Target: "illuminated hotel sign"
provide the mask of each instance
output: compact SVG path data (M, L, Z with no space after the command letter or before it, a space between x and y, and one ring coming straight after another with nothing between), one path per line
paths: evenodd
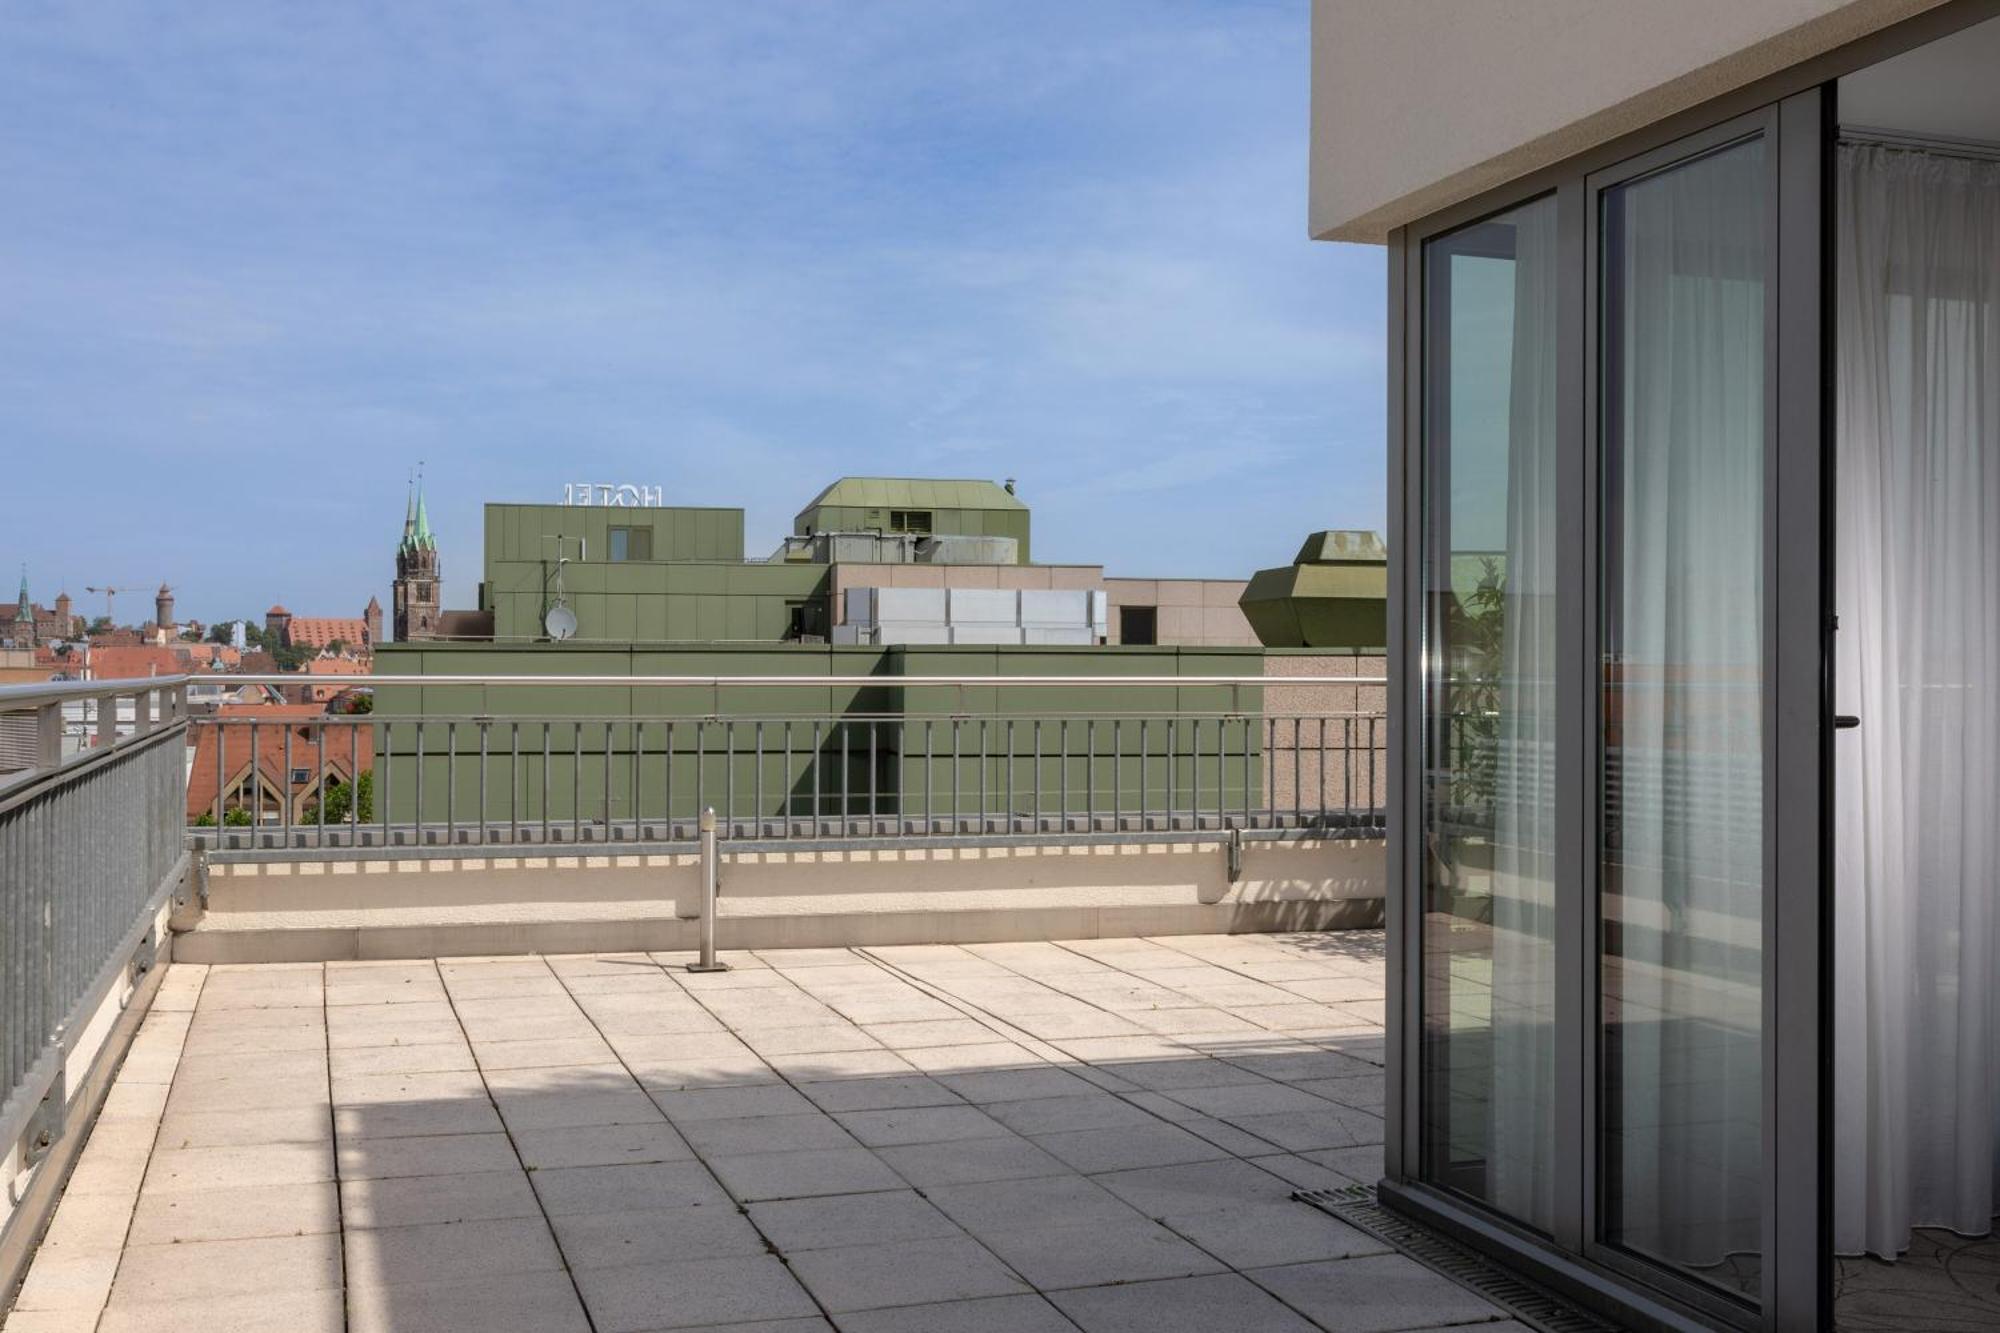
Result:
M643 486L627 484L571 482L565 483L563 505L574 507L659 507L662 503L662 488L658 486Z

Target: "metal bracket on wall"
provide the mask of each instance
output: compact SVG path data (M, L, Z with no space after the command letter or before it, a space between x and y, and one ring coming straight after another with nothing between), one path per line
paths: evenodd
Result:
M19 1160L23 1167L32 1167L46 1157L64 1131L67 1096L65 1070L58 1064L50 1084L36 1110L29 1119L19 1144ZM60 1029L54 1042L59 1051L63 1042Z
M158 951L158 940L157 927L149 924L143 936L135 947L129 963L129 977L135 987L156 964Z
M1243 843L1241 828L1231 827L1225 847L1228 883L1239 883L1242 876L1242 857Z

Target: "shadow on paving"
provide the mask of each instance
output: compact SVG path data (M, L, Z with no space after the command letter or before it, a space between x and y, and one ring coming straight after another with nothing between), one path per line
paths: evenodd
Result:
M729 973L690 975L668 954L209 969L103 1327L542 1331L753 1327L791 1330L1423 1328L1498 1319L1494 1311L1359 1232L1288 1198L1294 1189L1374 1180L1381 1171L1380 933L1325 946L1307 936L772 952L735 956Z

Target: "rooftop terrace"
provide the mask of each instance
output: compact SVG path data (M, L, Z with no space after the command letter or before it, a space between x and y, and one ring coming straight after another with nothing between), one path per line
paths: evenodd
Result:
M1462 1289L1290 1195L1379 1176L1383 972L1379 932L743 952L723 974L687 974L681 956L636 954L374 963L172 967L117 1080L6 1328L11 1333L63 1330L658 1330L1379 1330L1513 1324Z

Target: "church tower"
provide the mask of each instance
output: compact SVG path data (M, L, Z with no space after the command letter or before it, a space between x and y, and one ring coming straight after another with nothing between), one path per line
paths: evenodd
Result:
M406 505L404 532L396 554L396 575L392 587L394 632L397 642L436 638L441 593L441 568L436 543L430 527L420 479Z

